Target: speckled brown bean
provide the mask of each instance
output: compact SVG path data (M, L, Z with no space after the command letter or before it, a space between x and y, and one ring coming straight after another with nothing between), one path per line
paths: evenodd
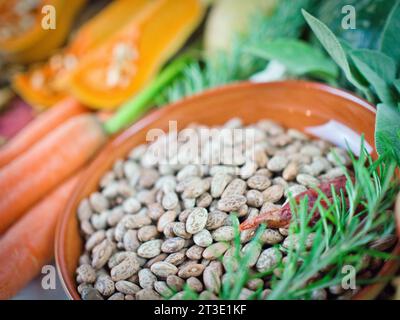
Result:
M218 297L214 294L209 291L202 291L199 296L199 300L218 300Z
M92 210L88 199L83 199L80 203L78 207L78 218L80 221L89 220L92 214Z
M212 244L213 240L213 239L210 232L208 230L204 229L200 231L193 236L193 240L195 244L201 247L207 247Z
M218 173L213 176L211 183L211 194L213 198L219 198L222 194L224 191L226 187L232 179L232 176L224 173Z
M167 277L166 282L169 287L170 288L175 291L179 291L182 290L185 283L185 281L181 278L175 275L171 275Z
M260 238L260 241L263 243L267 244L272 245L282 242L283 238L283 237L277 230L271 229L265 229Z
M196 277L200 276L203 272L205 267L203 266L205 265L200 264L192 263L194 264L189 264L185 266L179 268L178 275L180 277L184 279L186 279L190 277Z
M80 283L94 283L96 279L96 273L94 269L91 265L87 264L84 264L79 266L76 272L77 272L77 282Z
M140 257L147 258L152 258L160 254L161 252L161 248L162 240L161 240L155 239L157 240L151 240L142 244L142 245L138 248L137 253Z
M204 250L202 255L204 259L212 260L216 259L222 256L229 247L229 244L225 242L218 242L213 244Z
M203 284L198 278L194 277L191 277L186 280L186 283L189 289L193 290L193 291L198 293L202 291L203 289Z
M308 190L307 189L305 186L297 184L293 184L293 185L286 189L284 193L285 197L289 197L290 193L292 196L293 197L295 197L300 194Z
M267 165L267 167L270 171L274 172L278 172L284 170L288 163L288 159L286 157L277 155L277 156L272 157L269 161Z
M284 188L280 185L273 185L263 191L262 196L263 194L263 201L265 202L269 202L274 203L279 201L282 197L284 193Z
M207 181L201 179L197 177L191 177L189 182L188 182L184 188L182 195L183 198L196 198L203 194L205 192L206 192L209 186Z
M166 259L168 255L165 253L161 253L155 257L146 261L145 264L143 264L144 267L149 268L155 263L158 262L162 261ZM146 260L145 258L144 260Z
M153 203L148 206L148 215L152 220L156 221L164 214L164 210L160 203Z
M134 274L137 273L140 267L139 262L135 253L127 253L123 259L120 260L122 261L117 261L118 264L112 268L110 272L112 280L115 281L124 280L130 277Z
M262 279L258 278L254 278L254 279L249 280L246 285L248 289L255 291L259 290L264 285L264 281Z
M174 192L167 192L162 199L162 205L165 210L172 210L176 208L179 204L179 199L176 193Z
M173 231L175 235L184 239L190 239L192 236L192 234L188 233L186 230L186 228L185 223L181 222L174 222L173 229Z
M239 196L244 194L246 190L246 183L244 180L236 178L237 179L232 180L227 186L221 196L221 199L228 197L235 196Z
M135 296L137 300L159 300L163 298L156 292L152 289L150 288L146 288L137 292Z
M210 292L219 293L221 286L221 280L220 276L221 276L216 268L212 266L207 266L204 271L203 274L203 281L206 288L206 289L210 291Z
M208 217L208 213L206 209L202 208L194 208L190 213L186 221L186 230L188 233L195 234L205 228L207 221Z
M165 240L162 245L161 247L161 251L167 253L172 253L177 252L182 249L185 245L185 240L179 237L173 237L175 238L170 238Z
M206 192L197 198L196 203L197 207L208 208L211 203L213 199L211 195L207 192Z
M89 220L82 220L80 224L80 228L84 234L85 235L87 236L93 234L95 231L92 225Z
M104 300L104 299L100 293L96 289L91 286L87 286L81 290L81 296L83 300Z
M92 234L87 240L85 245L85 249L88 251L90 251L97 245L104 240L106 236L106 232L103 230L99 230Z
M141 287L144 289L149 288L149 289L153 288L154 282L158 281L157 280L157 277L152 273L150 269L146 268L143 268L145 269L141 269L138 273L139 279L140 288Z
M163 233L166 239L175 237L174 231L173 233L174 222L169 222L171 223L166 224L164 227Z
M264 272L270 270L272 270L282 259L282 255L280 251L275 248L268 248L261 253L257 262L256 267L259 272Z
M248 205L254 207L258 208L262 206L264 201L264 199L263 195L260 191L256 190L250 190L246 193L247 203Z
M296 177L299 171L299 167L297 162L295 161L291 161L286 167L283 171L282 176L285 180L290 181L294 180Z
M116 245L107 239L106 239L101 242L101 243L97 245L93 248L92 265L95 269L99 269L103 267L111 256Z
M210 212L207 219L206 228L209 230L214 230L222 226L223 226L224 223L228 216L228 214L222 211L218 210L215 210Z
M152 225L148 225L148 226L141 227L138 231L137 236L140 241L145 242L157 238L158 234L158 232L156 226Z
M141 208L141 205L139 201L135 198L128 198L123 202L122 207L124 211L125 212L129 214L133 214L138 212Z
M186 256L190 259L194 260L198 260L201 259L204 248L197 245L192 245L186 252Z
M233 240L234 236L234 228L231 226L223 226L217 229L212 232L212 236L214 240L214 241L218 242L223 241L229 241Z
M166 225L171 222L174 222L177 216L177 212L173 210L169 211L168 211L163 214L162 215L159 219L157 225L157 229L159 232L163 232Z
M178 265L179 265L184 261L186 257L185 252L186 254L186 249L183 249L178 252L172 253L168 255L165 259L165 262L167 262L177 266Z
M138 239L138 231L136 230L129 230L127 231L126 231L123 237L123 242L125 250L130 251L135 251L139 248L140 244L140 242Z
M96 193L92 193L89 198L90 205L93 210L99 213L109 208L109 202L106 197L105 197L100 193L98 192L94 192Z
M111 295L115 292L115 286L114 282L109 275L105 274L102 274L97 277L94 287L104 296L107 297Z
M159 277L164 278L168 277L170 275L174 275L178 272L178 268L174 265L170 263L164 261L160 261L153 264L150 269L155 275Z
M246 163L241 167L240 172L240 177L243 179L247 179L253 175L256 171L258 167L256 162L252 161L246 161Z
M296 177L296 181L302 185L306 186L307 187L314 187L318 186L319 182L320 181L316 178L310 175L306 174L298 174Z
M130 295L134 295L135 294L142 289L137 285L129 281L123 280L115 282L115 289L124 294Z
M247 300L251 298L253 295L254 297L255 291L245 288L242 288L242 290L240 292L238 299L241 300Z
M190 209L186 209L181 212L178 217L179 222L181 222L185 223L189 215L194 209L195 208L188 208Z
M260 255L262 250L262 246L260 243L256 242L248 242L242 249L242 254L247 257L248 257L247 265L248 267L252 267L256 264L258 259Z
M134 214L130 214L123 217L121 221L127 229L137 229L142 227L146 225L150 225L151 224L151 220L149 216L143 211L139 211L141 212Z
M237 210L243 205L245 204L247 200L245 196L239 195L235 195L231 196L226 196L220 200L219 199L217 208L222 211L229 212Z
M267 188L271 185L271 181L267 176L263 175L254 175L247 180L247 184L249 188L254 189L261 191L265 190Z
M170 289L165 281L156 281L154 284L154 290L159 294L165 299L169 299L174 293L173 290Z

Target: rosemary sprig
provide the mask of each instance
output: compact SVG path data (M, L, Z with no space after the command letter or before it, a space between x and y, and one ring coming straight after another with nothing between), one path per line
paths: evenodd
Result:
M313 227L308 226L307 219L313 215L308 211L307 198L303 199L299 205L293 204L294 210L299 218L293 221L289 233L298 237L300 243L304 243L311 233L315 235L312 247L304 258L305 252L304 248L290 248L287 254L287 261L283 268L282 278L274 277L275 286L267 299L278 299L309 298L312 290L325 288L342 282L343 276L341 269L346 264L354 266L358 272L362 267L360 263L365 255L380 256L379 253L369 248L369 243L394 232L394 218L392 214L386 216L385 212L391 208L399 188L398 181L393 182L395 167L394 162L385 164L382 158L373 162L370 156L365 151L357 160L353 155L352 160L355 182L347 175L346 193L351 196L348 200L348 205L344 205L344 194L335 195L331 204L326 210L317 202L321 215L319 222ZM310 278L327 268L331 268L330 272L317 281L309 283ZM333 218L327 228L326 221L327 216ZM356 213L356 208L364 208ZM298 261L302 261L302 265L298 266ZM373 279L378 281L383 279Z
M396 167L395 163L382 157L374 161L365 150L357 159L351 154L352 166L350 171L343 169L347 177L346 187L347 201L343 192L334 195L330 201L321 193L312 210L309 209L307 196L298 203L290 198L291 208L294 216L289 229L289 236L297 239L296 246L292 243L287 250L277 244L277 249L286 253L285 263L280 263L276 268L275 272L270 271L263 274L257 273L253 275L247 266L250 256L241 252L240 235L238 230L239 222L235 216L233 222L236 232L233 244L235 251L232 261L227 268L225 277L229 280L223 283L219 296L222 299L238 299L242 290L250 279L269 277L272 291L266 299L310 299L316 290L324 289L341 284L344 276L341 269L346 265L353 266L357 273L363 270L363 261L366 256L382 259L399 259L388 253L370 248L371 243L395 232L395 224L392 210L395 199L400 187L395 174ZM380 281L387 281L388 279L374 277L370 279L355 279L357 286ZM259 239L266 226L261 225L250 243L255 246L259 243ZM318 208L321 217L315 225L310 226L309 221ZM250 298L257 299L263 299L261 289ZM306 242L312 235L313 243L310 249L306 249ZM197 299L198 295L192 292L186 296L191 299ZM319 279L311 281L317 274L323 275ZM328 203L328 207L320 205L322 200ZM350 174L354 175L354 180Z

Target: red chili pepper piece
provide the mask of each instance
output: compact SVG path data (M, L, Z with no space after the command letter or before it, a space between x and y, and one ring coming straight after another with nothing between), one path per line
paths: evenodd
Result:
M240 224L240 229L241 231L255 227L262 223L267 223L268 227L273 228L279 228L288 226L292 218L292 214L289 201L281 208L272 210L262 213L253 219L249 219ZM331 187L333 186L336 194L340 194L340 190L345 190L346 183L347 179L345 175L320 184L318 188L326 195L328 199L332 199L332 191ZM311 211L318 198L319 192L314 189L310 189L296 196L295 199L297 203L306 196L308 196L308 206ZM315 223L318 219L320 215L318 208L311 219L311 223ZM323 199L319 202L323 207L327 208L327 204Z

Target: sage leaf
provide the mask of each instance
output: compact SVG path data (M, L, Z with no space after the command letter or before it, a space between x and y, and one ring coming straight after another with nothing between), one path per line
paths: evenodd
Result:
M346 53L339 41L330 29L322 22L318 19L313 16L306 11L302 9L303 16L314 33L325 49L332 58L337 64L341 68L349 82L357 88L361 90L365 93L368 91L368 88L354 77L352 73Z
M390 152L399 162L400 158L400 112L394 107L383 103L377 105L377 115L375 133L375 141L377 149L379 156Z
M400 61L400 4L400 0L398 0L393 7L389 15L382 33L380 40L380 46L379 44L380 51L386 54L391 57L396 61Z
M397 91L400 96L400 79L395 79L393 82L393 84Z
M358 49L350 51L352 58L356 57L361 60L365 63L381 78L387 83L391 83L395 80L396 74L396 62L390 57L385 54L375 50L365 49Z
M297 75L299 76L309 74L323 79L330 78L336 79L338 76L338 70L336 65L328 58L327 58L319 48L314 47L303 41L295 39L283 38L271 40L266 43L257 45L249 48L246 51L256 56L269 60L276 60L285 66L291 74Z
M390 105L396 104L390 88L390 84L394 81L396 66L394 61L389 57L379 52L366 49L352 50L350 55L356 67L366 80L374 89L379 99L383 102Z

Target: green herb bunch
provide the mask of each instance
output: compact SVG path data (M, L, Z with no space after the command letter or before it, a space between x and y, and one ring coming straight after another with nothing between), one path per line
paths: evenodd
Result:
M381 154L390 152L395 159L400 163L400 70L399 66L400 58L400 1L397 0L390 13L380 37L378 48L377 50L351 48L350 44L342 40L337 39L330 29L322 22L303 9L303 14L307 22L318 39L334 61L340 68L349 82L367 98L371 103L377 103L377 118L376 122L375 135L377 150Z
M390 279L377 277L364 279L361 274L364 270L366 258L385 259L400 259L380 249L378 244L394 238L395 226L393 206L400 185L395 176L396 164L385 156L374 162L365 150L360 157L356 159L351 153L352 169L342 168L347 178L346 190L338 194L333 191L333 199L328 199L322 192L310 211L307 196L297 203L291 196L290 204L293 215L288 237L297 239L296 245L291 242L288 249L276 244L275 249L285 253L285 260L272 270L261 273L252 273L248 266L254 252L250 246L260 246L259 240L266 226L261 224L249 245L250 249L243 252L240 241L239 220L234 216L233 223L236 232L233 244L235 250L233 256L228 265L218 297L222 299L230 299L235 300L240 298L242 290L250 279L260 278L270 283L271 289L266 296L261 286L249 299L313 299L315 292L321 289L328 289L333 286L341 286L344 278L343 266L352 266L356 272L356 285L358 289L363 285L380 282L386 282ZM185 299L199 299L198 294L186 287ZM309 223L316 209L320 211L320 218L314 226ZM344 295L350 297L354 292L350 289ZM307 244L313 239L311 247Z
M305 26L305 22L301 15L301 8L311 9L317 1L315 0L282 0L277 3L276 8L271 16L257 15L253 20L249 30L246 34L237 36L229 52L223 51L211 56L204 54L199 60L188 63L186 67L171 85L167 86L163 91L157 101L159 106L176 101L207 89L234 82L244 80L248 80L251 75L265 67L267 63L264 58L249 54L245 49L254 46L258 43L282 37L291 38L296 38L300 36Z

